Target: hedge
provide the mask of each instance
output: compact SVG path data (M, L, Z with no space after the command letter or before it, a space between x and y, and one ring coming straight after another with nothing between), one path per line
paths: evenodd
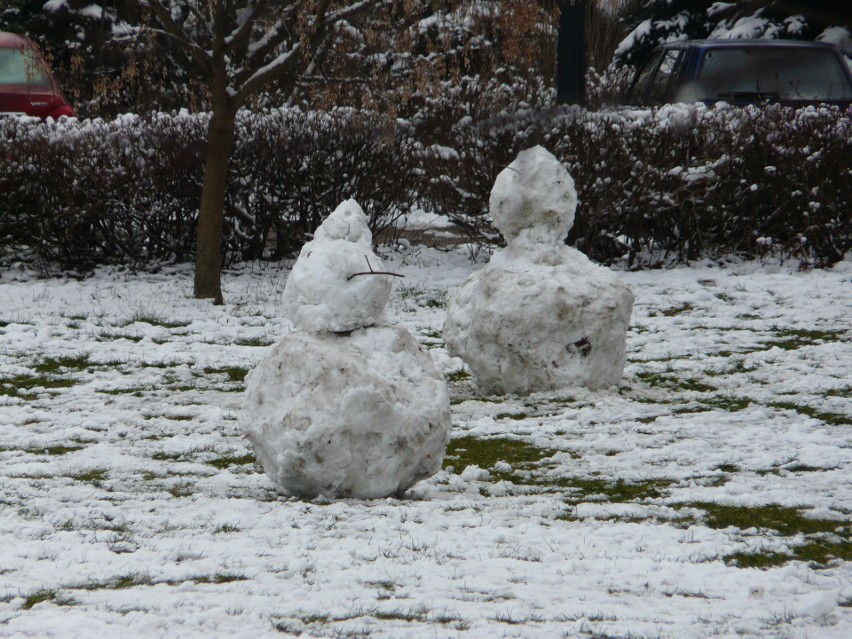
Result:
M226 207L225 255L227 260L277 259L294 255L324 216L345 198L356 197L368 214L375 234L386 239L398 231L397 220L415 206L447 216L474 242L500 242L488 216L488 197L496 174L522 149L540 143L562 160L576 181L579 199L577 220L567 241L601 262L643 267L735 254L752 257L773 254L808 265L828 265L842 259L852 244L852 134L848 114L833 108L667 106L650 110L592 111L570 108L539 112L525 111L477 121L447 102L426 117L407 122L366 111L338 110L326 113L290 109L240 113ZM0 119L0 262L37 259L43 266L82 272L107 262L142 266L192 259L208 115L183 113L122 116L112 121Z

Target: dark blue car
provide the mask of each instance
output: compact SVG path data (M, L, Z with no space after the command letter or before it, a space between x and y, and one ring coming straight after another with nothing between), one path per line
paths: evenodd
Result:
M638 71L626 96L626 104L646 106L677 102L714 104L721 101L736 105L775 103L792 106L801 106L825 103L848 108L852 103L852 73L842 53L834 45L816 42L773 40L720 39L671 42L656 48Z

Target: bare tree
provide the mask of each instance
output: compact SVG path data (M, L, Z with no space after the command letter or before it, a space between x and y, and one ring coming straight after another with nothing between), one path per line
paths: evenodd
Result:
M234 148L236 114L252 95L274 82L279 93L285 95L293 90L298 78L334 46L334 28L384 1L380 0L310 0L296 1L274 0L133 0L141 7L150 11L153 28L173 39L185 54L179 63L193 76L201 80L209 90L212 111L208 131L206 156L197 233L194 290L195 298L212 298L217 305L223 302L221 287L221 248L225 198L230 156Z

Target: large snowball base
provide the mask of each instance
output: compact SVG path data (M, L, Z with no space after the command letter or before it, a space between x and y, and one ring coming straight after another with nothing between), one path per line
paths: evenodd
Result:
M380 498L397 494L440 470L451 424L450 404L445 382L435 368L430 356L419 348L411 334L402 327L372 327L343 335L299 331L289 335L249 374L240 424L252 442L259 462L282 494L306 497L324 496L333 497Z
M444 327L444 339L451 352L464 360L474 374L478 388L484 393L525 395L534 392L581 386L595 389L620 383L625 363L626 333L632 311L633 295L609 270L594 264L583 254L567 246L513 246L495 253L488 265L468 279L450 300Z

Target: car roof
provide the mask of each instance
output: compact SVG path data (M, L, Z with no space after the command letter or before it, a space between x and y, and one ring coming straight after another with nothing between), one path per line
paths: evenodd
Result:
M22 36L7 32L0 31L0 48L14 48L29 47L29 40Z
M699 48L737 48L745 45L751 48L808 48L838 50L837 46L831 43L815 41L772 39L722 38L718 39L703 39L674 41L662 44L657 48L662 49Z

